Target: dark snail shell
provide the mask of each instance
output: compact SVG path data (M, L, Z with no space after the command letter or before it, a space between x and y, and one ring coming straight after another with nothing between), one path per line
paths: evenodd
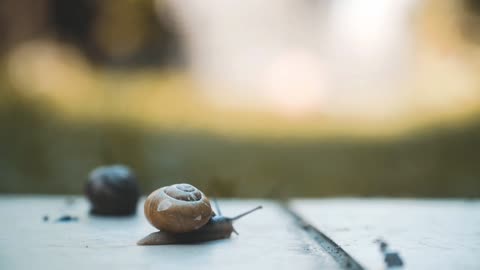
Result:
M172 233L181 233L190 232L198 229L205 225L212 217L213 213L209 200L202 192L192 185L186 184L176 184L170 186L164 187L156 190L149 195L146 200L144 206L145 215L147 219L153 226L162 231Z
M90 213L98 215L130 215L135 213L140 193L136 178L133 172L128 167L121 165L115 165L111 166L104 166L96 168L90 173L88 181L86 185L85 192L91 204L91 208Z

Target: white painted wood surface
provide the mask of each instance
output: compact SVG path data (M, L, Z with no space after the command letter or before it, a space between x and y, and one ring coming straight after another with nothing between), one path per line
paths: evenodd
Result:
M136 246L136 241L154 230L143 217L141 202L137 216L118 218L89 217L87 204L81 197L74 197L72 204L63 196L0 196L0 269L187 269L244 269L248 268L279 269L339 269L337 263L316 243L295 225L291 217L275 203L267 201L249 201L229 200L220 202L224 215L234 215L262 203L264 209L238 221L235 227L241 234L230 239L194 245L154 246ZM382 254L374 240L380 238L386 241L392 250L398 252L405 263L405 269L480 269L480 200L403 200L381 199L340 199L296 200L290 204L293 209L339 245L367 269L385 269ZM58 223L54 220L65 214L79 217L78 221ZM49 216L49 221L42 221L45 215Z
M338 199L304 200L296 200L291 203L291 207L339 245L363 266L368 269L384 269L385 265L378 244L374 243L376 239L380 238L386 241L391 249L399 253L405 264L404 269L469 269L476 270L480 269L480 200L449 200L351 199L340 198Z
M117 270L126 269L193 269L197 270L206 269L338 269L336 262L301 231L292 220L277 204L266 201L219 201L224 215L231 216L260 204L265 208L238 221L235 226L240 234L229 239L194 245L154 246L137 246L136 241L155 230L143 217L143 203L139 203L139 210L136 216L119 218L92 217L88 215L88 204L82 199L75 196L73 204L67 204L64 196L0 196L0 269L113 269ZM78 221L59 223L53 220L64 214L78 216ZM43 222L43 215L49 215L49 221Z

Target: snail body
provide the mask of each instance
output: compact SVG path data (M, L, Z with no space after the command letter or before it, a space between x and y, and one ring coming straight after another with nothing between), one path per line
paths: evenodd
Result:
M215 240L229 238L233 232L236 233L233 224L234 221L248 214L261 208L261 206L258 207L232 218L222 216L217 204L217 214L215 214L211 208L210 202L202 192L189 184L178 184L159 189L153 192L147 197L144 208L147 219L153 226L161 230L150 234L136 243L139 245L159 245L195 243ZM205 217L208 217L205 222Z
M180 233L173 233L162 231L155 232L150 234L142 239L136 244L140 245L156 245L179 244L183 244L196 243L229 238L234 230L232 222L229 219L222 216L215 216L210 219L208 223L199 229L190 232Z

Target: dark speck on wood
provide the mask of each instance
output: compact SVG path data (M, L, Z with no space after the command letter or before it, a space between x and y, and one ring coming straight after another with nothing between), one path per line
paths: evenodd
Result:
M58 222L73 222L78 221L78 217L76 217L68 215L65 215L60 217L55 221Z
M384 241L380 242L380 249L382 252L385 251L388 245L384 242L382 242Z
M396 267L400 267L404 265L403 261L398 253L389 249L389 245L383 240L382 239L378 239L373 242L380 244L379 245L380 250L384 256L384 260L387 268Z
M403 262L398 253L397 252L393 252L391 253L386 253L384 258L385 262L387 265L387 267L392 267L403 266Z

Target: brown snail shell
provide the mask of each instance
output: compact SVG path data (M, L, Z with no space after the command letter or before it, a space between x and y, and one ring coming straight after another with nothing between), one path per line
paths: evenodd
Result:
M176 184L158 189L151 193L147 198L144 205L144 210L146 218L153 226L162 231L173 233L183 233L193 231L198 229L205 225L212 217L213 213L209 200L202 192L195 187L189 184Z

